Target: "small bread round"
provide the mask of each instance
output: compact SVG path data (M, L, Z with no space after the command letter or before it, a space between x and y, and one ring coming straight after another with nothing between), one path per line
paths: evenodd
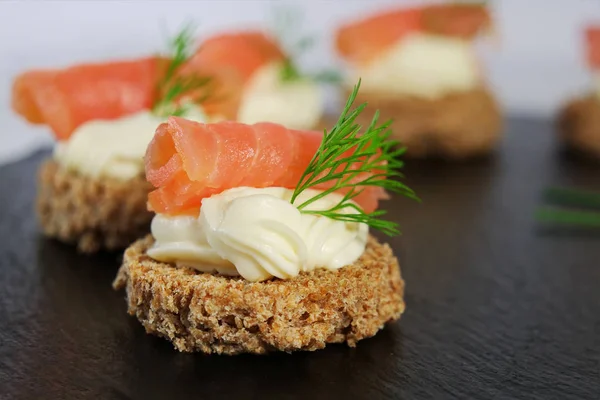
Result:
M365 127L369 124L376 110L380 111L380 121L394 120L392 127L392 137L407 147L407 156L415 158L423 158L432 156L450 159L460 159L489 154L494 149L500 137L502 126L502 117L495 99L489 91L482 87L468 91L450 94L438 99L428 99L413 97L383 96L379 93L363 91L358 94L357 103L367 102L368 106L363 113L359 115L358 122Z
M262 354L272 351L314 350L323 348L328 343L346 342L353 348L359 340L373 336L388 322L399 318L405 307L403 300L404 285L397 261L388 245L383 245L370 237L364 254L355 263L337 270L318 270L302 274L290 280L274 279L262 282L249 282L242 278L200 272L187 268L179 268L167 263L158 262L146 255L146 251L153 243L153 238L149 236L130 246L125 253L123 263L113 284L114 289L126 288L129 314L136 316L148 332L169 339L179 351L227 354L251 353Z
M125 182L109 178L90 178L60 167L54 160L48 160L41 165L38 178L37 212L42 229L46 236L58 239L64 242L76 244L80 252L91 253L100 250L111 250L122 249L149 232L153 214L147 210L147 197L151 187L141 176Z
M600 158L600 99L596 94L591 94L584 97L578 98L571 101L563 108L559 114L558 120L562 142L569 147L596 158Z

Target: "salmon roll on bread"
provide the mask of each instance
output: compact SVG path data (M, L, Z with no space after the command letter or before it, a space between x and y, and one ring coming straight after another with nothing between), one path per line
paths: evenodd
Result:
M337 32L336 45L338 52L349 64L348 83L355 82L359 76L364 84L359 99L368 102L371 110L379 109L383 118L394 119L393 136L407 146L407 155L413 157L439 156L451 159L475 156L489 153L496 146L501 130L501 117L497 103L485 82L482 69L473 47L473 42L480 32L491 26L491 18L486 6L479 4L434 4L386 11L342 26ZM360 123L366 123L373 113L365 113ZM352 86L346 85L348 92Z
M146 207L146 199L151 188L144 176L143 156L157 126L173 115L200 122L235 120L250 123L265 121L277 122L294 129L319 129L323 127L323 99L317 82L299 74L293 62L274 39L257 30L215 35L196 46L190 29L186 28L172 40L168 56L125 61L87 64L63 69L29 71L18 76L13 84L12 101L13 109L31 123L48 125L57 139L53 157L42 165L39 174L37 209L42 230L47 236L77 245L80 251L89 253L104 249L109 250L122 249L149 231L152 214Z
M173 39L171 55L163 57L151 57L135 60L85 64L62 69L28 71L16 77L12 91L12 108L30 123L48 125L57 140L52 158L42 164L39 172L37 210L42 230L47 236L75 244L80 251L88 253L104 250L122 249L141 236L148 233L153 215L147 208L147 196L152 187L145 179L143 156L157 126L171 115L180 115L193 120L205 122L222 117L230 107L229 101L208 100L207 95L215 93L216 82L208 73L189 64L193 45L190 31L185 30ZM210 74L214 79L222 75Z
M190 62L190 67L214 71L228 77L224 93L231 98L230 107L224 115L227 119L250 124L261 122L271 122L280 124L293 129L323 129L325 104L318 74L302 74L291 54L286 53L282 43L278 42L273 35L260 31L249 30L222 33L206 38Z
M404 286L397 260L389 246L379 243L369 232L370 227L391 235L399 233L397 223L383 219L384 211L378 209L380 201L388 198L390 191L416 199L415 193L397 179L402 162L398 158L403 151L396 142L389 140L389 123L379 125L376 120L363 127L355 123L365 106L351 109L359 89L357 85L336 125L326 133L290 129L278 124L265 122L249 125L237 122L200 123L173 116L158 127L145 155L146 177L154 189L148 197L149 208L156 213L150 235L136 242L125 251L123 263L114 282L115 289L125 288L129 313L137 317L147 331L170 340L178 351L230 354L321 349L328 343L346 343L353 347L359 340L372 336L388 322L398 319L404 310Z
M577 98L570 100L562 109L559 114L559 125L562 142L568 147L587 155L600 160L600 26L590 26L585 29L586 62L593 75L593 85L589 93Z

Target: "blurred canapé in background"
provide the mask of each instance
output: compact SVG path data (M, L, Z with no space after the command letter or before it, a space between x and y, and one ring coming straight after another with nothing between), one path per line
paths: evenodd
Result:
M333 48L334 32L343 23L383 9L426 2L405 0L307 0L303 1L205 0L201 1L1 1L0 9L4 22L0 27L0 92L0 134L7 145L0 149L0 160L15 158L39 144L49 143L51 136L46 126L30 126L10 110L10 90L12 81L17 74L27 69L61 67L83 62L140 57L164 50L167 37L192 20L197 26L198 38L213 32L248 28L270 28L274 7L289 6L303 13L302 33L314 33L318 38L316 45L299 61L305 68L344 67ZM479 46L489 82L507 113L551 118L567 99L590 88L592 76L585 64L583 30L585 25L600 21L600 0L496 0L490 1L496 22L499 40L483 39ZM331 106L336 97L331 91L327 97Z

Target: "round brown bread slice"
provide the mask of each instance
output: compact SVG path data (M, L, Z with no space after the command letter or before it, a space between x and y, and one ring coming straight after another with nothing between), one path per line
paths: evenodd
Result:
M301 274L290 280L273 279L263 282L249 282L242 278L198 272L192 269L175 267L171 264L158 262L146 255L146 251L153 243L153 238L149 236L136 242L126 250L123 263L113 284L114 289L126 288L129 314L136 316L148 332L169 339L179 351L227 354L252 353L261 354L273 351L317 350L329 343L345 342L354 347L357 341L373 336L388 322L399 318L405 307L403 299L404 285L396 258L388 245L383 245L370 237L364 254L355 263L335 271L319 270Z
M76 244L79 251L89 253L104 249L109 250L123 249L140 237L148 234L153 214L147 210L147 197L151 187L142 176L124 182L109 178L90 178L60 167L54 160L48 160L40 166L38 181L38 192L36 206L40 224L45 235L69 243Z
M596 94L591 94L584 97L578 98L571 101L565 105L559 114L558 120L562 142L569 147L588 155L600 159L600 99Z
M367 127L377 109L380 113L380 121L394 120L392 127L392 137L408 148L407 156L415 158L423 158L432 156L450 159L461 159L489 154L493 150L499 140L502 127L502 117L497 104L491 93L486 88L478 88L473 90L451 94L438 99L426 99L414 97L383 96L379 93L360 91L357 97L358 103L368 102L368 107L358 116L358 123Z

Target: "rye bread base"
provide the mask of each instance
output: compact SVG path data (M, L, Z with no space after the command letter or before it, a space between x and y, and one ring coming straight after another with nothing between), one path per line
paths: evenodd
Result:
M502 126L502 117L495 99L489 91L483 87L472 90L450 94L438 99L428 99L413 97L383 96L379 93L362 91L358 93L357 103L367 102L368 106L357 120L362 126L368 126L376 110L380 110L380 122L393 118L392 137L408 148L406 156L415 158L436 157L451 159L461 159L485 155L492 151L500 138Z
M189 268L179 268L167 263L157 262L145 254L154 241L151 235L132 244L125 252L123 263L113 284L114 289L126 288L129 315L135 315L149 333L166 338L181 352L200 352L232 355L242 353L264 354L273 351L317 350L329 343L346 343L353 348L359 340L373 336L388 322L399 318L406 307L403 300L404 283L401 277L398 262L388 245L383 245L371 236L364 254L355 263L335 271L319 270L301 274L293 279L285 280L274 279L263 282L249 282L239 277L228 277L215 274L201 273Z
M47 160L40 167L38 178L38 192L36 204L39 222L45 235L67 243L76 244L79 251L85 253L91 253L101 250L113 250L122 249L149 232L153 214L147 210L147 197L151 187L142 176L124 182L109 178L90 178L60 167L54 160Z
M597 159L600 159L600 98L594 94L590 94L586 96L574 99L564 106L560 112L558 119L561 140L567 147Z

